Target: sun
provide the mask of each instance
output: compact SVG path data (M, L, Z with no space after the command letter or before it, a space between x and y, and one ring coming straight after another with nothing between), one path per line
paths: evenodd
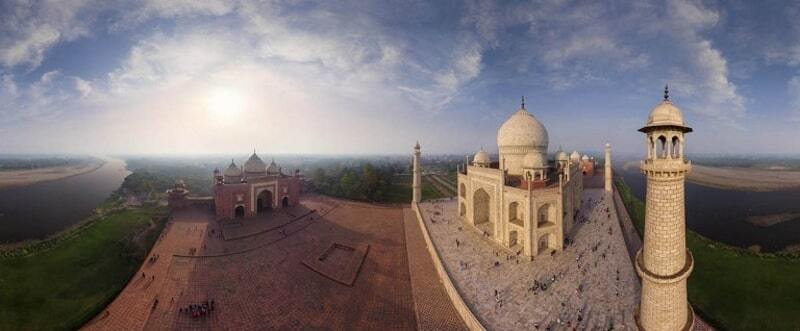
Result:
M230 88L214 88L209 94L206 105L209 112L216 117L221 117L234 116L244 112L246 107L245 98L237 90Z

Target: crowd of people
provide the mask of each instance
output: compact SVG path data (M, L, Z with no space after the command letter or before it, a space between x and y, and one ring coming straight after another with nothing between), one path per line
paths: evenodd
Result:
M186 314L193 318L197 318L206 316L215 310L215 301L212 299L200 303L187 305L186 307L179 307L179 313Z
M517 304L523 304L537 296L536 302L552 304L560 309L546 309L547 314L526 323L525 328L540 330L564 330L611 329L632 323L632 315L622 313L633 311L630 305L635 304L635 300L628 300L635 291L630 290L635 281L630 272L622 273L620 253L626 252L625 241L618 240L619 234L615 224L613 201L601 195L594 195L581 200L581 210L576 214L574 230L564 234L563 253L556 253L554 257L563 262L554 267L546 267L546 271L539 269L538 276L525 280L521 293L509 287L488 288L495 314L501 314ZM469 284L482 284L474 288L476 293L466 295L465 299L483 301L486 288L495 284L485 280L493 275L509 273L516 274L515 267L509 269L509 264L521 264L519 253L492 248L486 253L493 254L476 260L472 257L476 250L487 252L475 246L475 238L491 235L484 229L479 229L478 236L472 237L470 233L465 233L461 224L456 224L449 233L445 229L449 226L443 226L451 212L444 212L443 205L434 205L425 210L431 223L436 225L430 227L432 237L443 236L449 244L442 254L455 257L458 264L453 278L460 282L465 280ZM559 258L563 254L570 256L566 260Z

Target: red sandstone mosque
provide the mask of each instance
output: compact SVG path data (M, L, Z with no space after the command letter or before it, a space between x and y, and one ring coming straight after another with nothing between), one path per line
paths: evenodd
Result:
M217 220L226 220L252 217L275 208L283 208L298 205L301 189L299 170L295 170L293 175L284 174L281 168L273 161L267 166L254 151L242 167L237 166L233 160L223 173L218 169L214 169L214 197L194 198L188 197L188 191L182 181L178 182L174 188L168 191L170 208L182 208L191 205L211 205L215 211Z

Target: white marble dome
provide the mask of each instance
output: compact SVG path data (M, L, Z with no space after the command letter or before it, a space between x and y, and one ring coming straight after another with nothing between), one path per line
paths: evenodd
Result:
M583 155L581 159L582 160L587 161L589 160L589 156L587 155Z
M564 151L559 149L560 150L556 152L555 156L555 160L558 161L568 161L569 157L569 155L565 152Z
M570 158L572 161L576 161L580 160L580 155L577 151L573 151L570 156Z
M523 163L522 163L524 168L544 168L544 163L545 163L541 153L533 152L526 154L524 158L523 159Z
M497 143L499 148L508 147L524 147L537 149L546 151L549 142L548 133L544 125L529 112L525 109L521 108L510 117L500 128L497 135Z
M259 158L255 152L250 156L250 158L244 163L244 169L245 173L264 173L266 170L266 164Z
M481 149L474 155L473 160L473 164L488 164L490 163L490 159L488 153Z
M668 100L664 100L652 109L648 117L647 126L661 126L665 125L684 126L684 119L681 110Z

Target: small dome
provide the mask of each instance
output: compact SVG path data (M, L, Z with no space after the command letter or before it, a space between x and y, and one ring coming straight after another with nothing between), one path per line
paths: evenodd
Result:
M589 160L589 156L587 155L583 155L581 159L582 160L586 161Z
M539 153L533 152L525 155L523 159L523 167L526 168L543 168L544 162L544 161L541 154Z
M510 117L500 128L497 135L497 141L498 147L528 147L546 150L549 142L548 134L546 129L543 124L524 108L521 108Z
M244 163L244 169L245 173L256 173L256 174L265 172L266 164L259 158L255 152L254 152L248 160Z
M488 153L481 149L474 156L473 160L473 164L488 164L490 163L490 159Z
M233 160L232 160L230 165L228 167L224 172L224 176L227 177L240 177L242 176L242 172L240 168L235 164Z
M569 155L565 152L559 147L559 150L556 152L555 156L555 160L558 161L566 161L569 159Z
M266 172L269 174L278 174L280 171L279 167L277 165L273 159L268 167L267 166Z
M681 127L683 132L692 132L691 128L685 125L684 117L680 109L673 104L669 99L668 87L665 86L663 101L654 107L651 111L648 118L647 124L638 131L645 132L650 131L651 128L664 126Z
M570 156L570 158L572 161L576 161L580 160L580 155L577 151L573 151Z

